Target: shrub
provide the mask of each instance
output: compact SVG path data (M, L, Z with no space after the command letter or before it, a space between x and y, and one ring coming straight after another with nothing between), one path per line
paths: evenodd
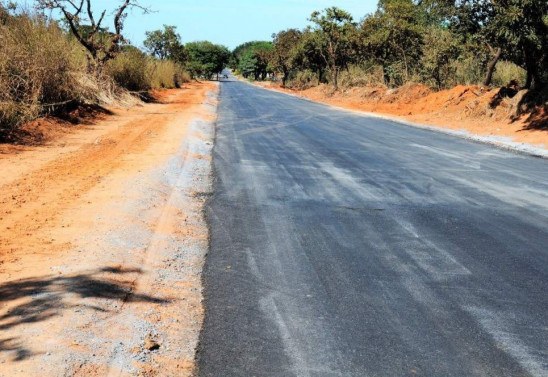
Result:
M461 54L457 60L453 61L452 65L454 66L455 78L455 83L465 85L481 85L484 79L486 71L486 67L489 57L485 48L477 45L464 45Z
M496 66L495 72L494 72L492 84L495 86L505 86L509 84L513 80L517 81L520 86L524 86L526 79L526 71L522 68L508 61L499 61Z
M129 47L114 59L108 62L105 72L113 79L116 84L130 91L139 92L149 90L151 85L147 70L149 59L143 52L138 49L133 47Z
M370 86L384 86L384 80L382 67L378 65L369 64L360 66L356 65L351 65L345 70L340 73L339 82L340 87L344 89L346 88Z
M455 37L452 32L447 29L439 27L431 27L425 32L420 68L420 77L422 82L430 86L439 89L447 88L451 86L455 85L455 75L456 67L454 63L460 52L458 40Z
M303 70L292 73L286 87L301 90L307 89L317 85L318 79L316 74L310 70Z
M171 88L176 87L189 80L189 76L180 65L169 61L159 61L147 56L136 48L130 46L105 66L101 74L91 74L88 69L88 60L82 47L75 39L60 28L57 23L40 15L24 12L15 15L7 11L0 0L0 137L10 133L24 123L34 119L45 112L72 101L79 102L106 103L116 102L131 104L132 100L123 88L132 91L142 91L154 88Z
M27 14L6 17L0 25L0 89L0 131L12 129L24 122L32 119L39 115L44 104L55 104L81 98L83 94L80 79L78 72L85 72L86 66L85 56L75 41L71 40L54 22L49 22L38 16Z
M191 79L188 74L181 65L170 60L160 60L146 55L137 48L132 47L127 49L108 64L106 72L114 80L116 84L130 91L137 92L143 92L151 89L170 88L176 88L181 86L183 82L187 82Z
M190 75L185 71L181 65L170 60L158 60L150 58L147 65L147 75L150 87L155 89L164 88L178 88L185 82L190 81Z

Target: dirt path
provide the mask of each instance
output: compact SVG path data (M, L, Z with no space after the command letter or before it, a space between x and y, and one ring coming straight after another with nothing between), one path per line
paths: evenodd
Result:
M35 148L16 154L0 154L0 267L0 376L125 375L190 375L193 369L194 353L202 318L200 274L207 245L207 228L202 217L201 207L209 191L210 153L212 147L216 84L189 84L185 89L165 92L161 104L149 104L128 110L114 109L115 115L93 126L73 132L49 146Z

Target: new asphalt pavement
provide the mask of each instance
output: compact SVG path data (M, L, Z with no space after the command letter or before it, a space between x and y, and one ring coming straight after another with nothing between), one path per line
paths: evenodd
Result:
M199 376L460 376L548 376L548 162L449 135L359 115L230 80L222 83L214 158L215 192L206 210L212 237L204 273L206 317L198 356Z

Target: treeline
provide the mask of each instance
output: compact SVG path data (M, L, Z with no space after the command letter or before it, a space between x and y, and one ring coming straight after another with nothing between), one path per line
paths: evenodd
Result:
M231 53L227 47L206 41L190 42L183 46L180 36L176 31L176 27L172 26L164 25L164 29L146 33L146 39L144 42L145 49L153 56L159 59L170 59L184 66L185 68L193 78L201 78L210 79L215 75L218 79L218 74L225 68L229 61Z
M263 80L268 74L280 78L284 86L305 87L329 82L335 90L340 86L381 85L396 87L409 82L421 82L439 90L460 84L503 85L510 83L529 89L542 89L548 82L548 1L541 0L380 0L376 12L367 15L357 23L348 12L336 7L313 13L309 19L311 25L303 29L288 29L274 34L272 41L249 42L237 47L233 52L230 66L246 77Z
M66 1L62 0L37 0L31 10L19 9L16 5L0 0L0 139L5 139L23 124L49 112L63 111L64 108L84 103L103 104L128 100L131 94L141 96L152 89L177 87L193 78L210 78L225 67L231 55L227 48L205 41L182 44L174 26L165 26L163 30L148 32L143 50L132 45L123 35L123 28L128 9L133 7L148 11L135 1L114 1L110 27L106 27L105 12L93 13L91 0ZM51 18L51 11L58 11L59 18Z

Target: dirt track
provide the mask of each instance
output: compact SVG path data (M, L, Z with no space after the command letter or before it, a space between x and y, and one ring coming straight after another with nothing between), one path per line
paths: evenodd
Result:
M160 104L150 104L130 109L114 109L115 115L94 125L70 133L53 143L15 154L0 154L0 266L0 376L29 375L189 375L193 369L194 351L202 319L200 273L207 244L207 231L201 215L201 207L209 188L209 171L215 101L213 93L217 90L214 84L191 84L184 89L163 92Z

